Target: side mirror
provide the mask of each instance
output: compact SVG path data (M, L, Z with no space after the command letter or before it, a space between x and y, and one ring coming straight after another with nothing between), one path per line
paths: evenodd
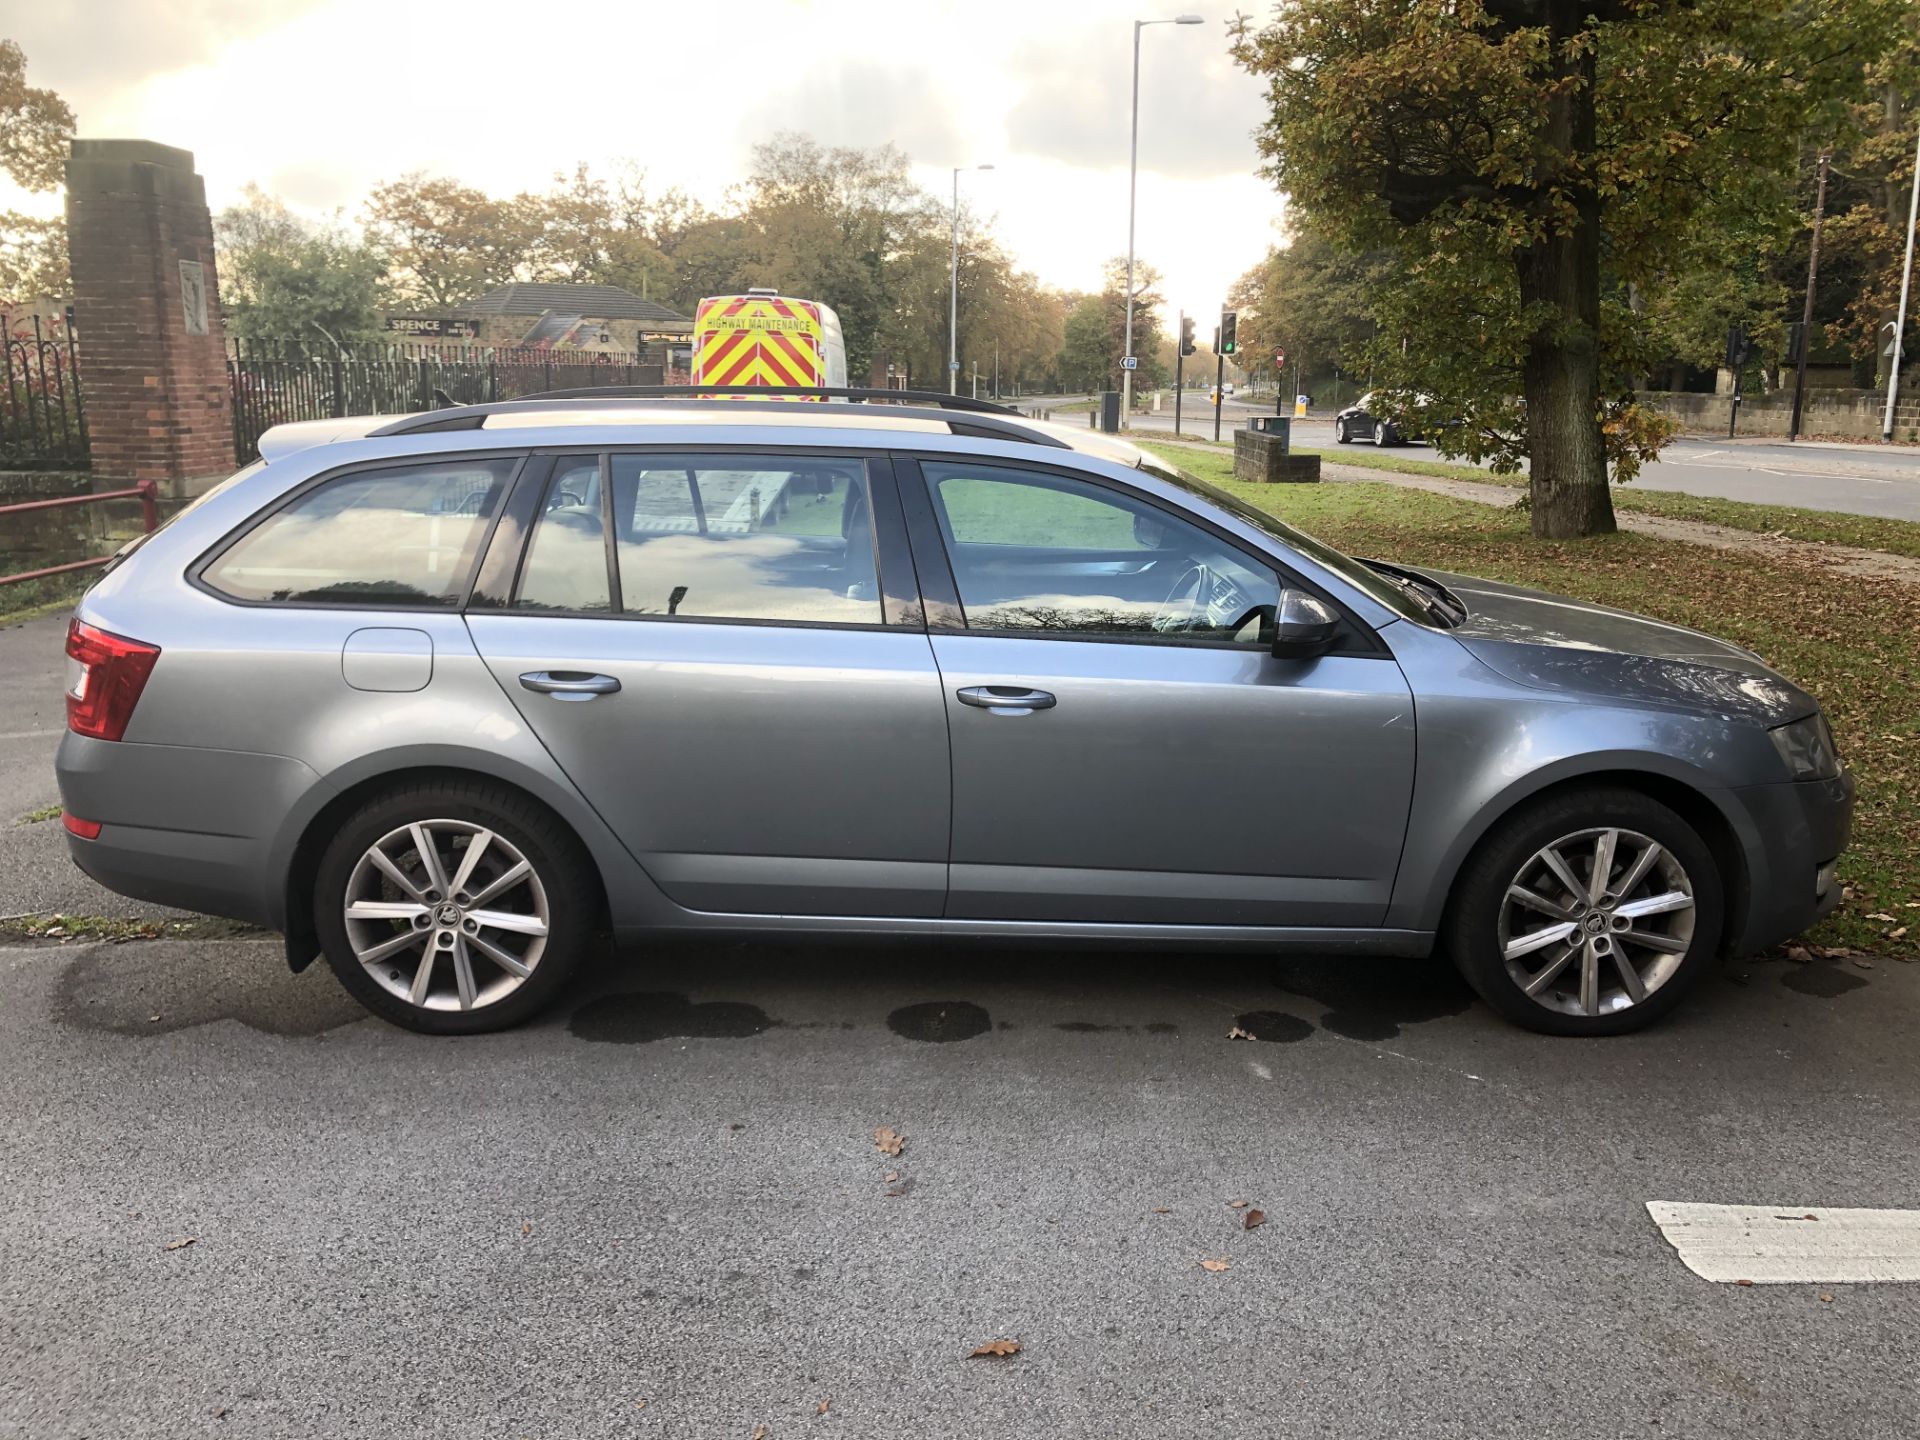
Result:
M1313 658L1326 653L1335 642L1340 622L1339 613L1323 601L1305 591L1290 588L1282 591L1277 607L1271 652L1276 658L1289 659Z

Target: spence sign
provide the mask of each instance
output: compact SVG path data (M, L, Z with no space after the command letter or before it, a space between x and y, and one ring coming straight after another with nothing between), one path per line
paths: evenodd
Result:
M415 337L474 339L479 335L479 322L475 320L440 317L410 316L388 316L383 324L386 332Z

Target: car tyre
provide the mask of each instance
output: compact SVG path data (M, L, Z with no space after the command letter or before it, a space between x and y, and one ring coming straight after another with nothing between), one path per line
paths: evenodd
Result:
M509 788L485 782L451 780L403 785L372 800L343 823L320 859L314 890L314 919L326 959L343 986L370 1011L399 1026L428 1034L472 1034L511 1028L542 1010L577 971L587 952L600 906L591 860L570 830L550 812Z
M1373 434L1373 441L1377 448L1387 448L1392 442L1390 425L1384 421L1376 421Z
M1343 417L1336 420L1335 437L1338 444L1345 445L1351 443L1351 438L1347 423Z
M1715 964L1724 922L1724 889L1712 853L1695 829L1673 809L1635 790L1611 787L1573 790L1544 798L1501 820L1476 849L1456 881L1441 939L1463 977L1492 1009L1525 1028L1548 1034L1576 1036L1617 1035L1640 1029L1670 1012ZM1603 857L1608 864L1605 884L1593 883Z

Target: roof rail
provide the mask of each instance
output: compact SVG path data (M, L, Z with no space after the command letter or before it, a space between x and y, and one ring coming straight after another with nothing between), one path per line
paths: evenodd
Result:
M634 399L690 401L718 397L784 402L795 397L877 403L892 403L1022 419L1016 409L937 392L835 387L704 386L603 386L541 392L509 400L439 409L403 416L369 433L381 437L441 431L483 428L487 416L576 405L583 401L608 403Z
M985 413L1017 415L1018 411L1005 405L938 392L901 389L830 387L800 387L696 385L584 387L533 393L516 399L539 401L605 397L622 398L691 398L739 396L764 399L781 399L791 396L870 402L906 403Z

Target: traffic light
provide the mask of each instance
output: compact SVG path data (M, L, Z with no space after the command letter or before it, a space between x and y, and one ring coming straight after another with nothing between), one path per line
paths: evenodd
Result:
M1221 325L1220 334L1221 340L1220 351L1221 355L1230 355L1235 353L1237 348L1236 337L1236 328L1237 314L1233 311L1223 311L1221 315Z
M1185 356L1194 354L1196 350L1194 327L1194 320L1182 313L1180 320L1179 354Z
M1744 325L1738 322L1729 325L1726 352L1726 365L1729 370L1736 371L1743 369L1752 353L1752 341Z

